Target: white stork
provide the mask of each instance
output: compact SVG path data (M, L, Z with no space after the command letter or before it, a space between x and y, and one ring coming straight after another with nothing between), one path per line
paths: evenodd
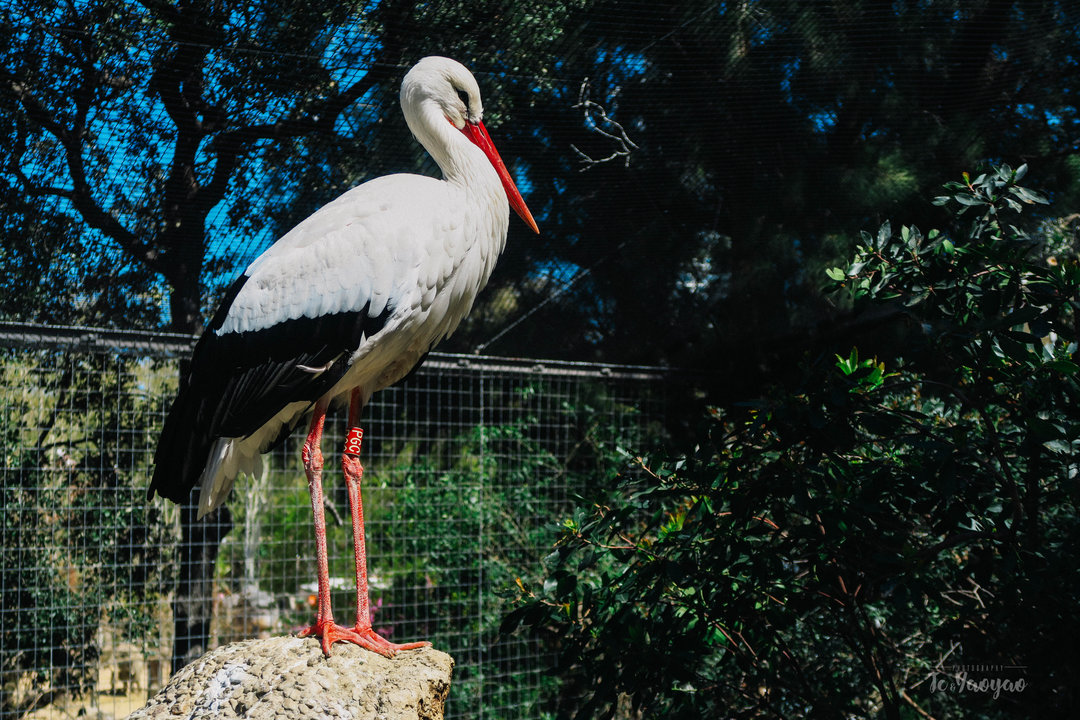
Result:
M404 173L378 178L353 188L308 217L257 258L233 284L196 347L160 437L148 497L156 493L177 502L185 501L196 484L200 484L199 517L223 504L238 474L259 472L262 454L283 440L308 413L312 416L302 455L314 513L319 595L315 623L300 634L319 636L326 656L335 641L349 641L386 656L428 643L393 644L374 632L370 623L362 510L359 412L375 392L404 378L440 340L454 331L486 283L505 244L511 206L535 233L537 226L482 124L483 108L477 81L463 65L445 57L426 57L406 73L399 95L409 129L440 166L444 180ZM349 432L342 461L353 521L358 613L353 628L335 625L331 611L321 474L323 466L320 442L328 405L341 401L349 402Z

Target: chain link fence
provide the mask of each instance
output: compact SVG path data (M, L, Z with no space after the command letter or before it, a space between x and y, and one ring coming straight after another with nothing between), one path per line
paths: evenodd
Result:
M611 479L616 443L632 447L659 431L668 392L667 374L654 368L527 361L433 354L407 384L378 393L365 412L364 487L374 627L396 642L427 638L457 661L448 717L538 718L553 711L556 690L543 673L550 662L549 649L531 638L498 636L504 606L498 590L535 571L555 536L550 525L571 512L578 496ZM158 430L175 390L179 360L190 351L191 338L177 335L9 324L0 326L4 468L0 509L0 718L125 717L167 680L174 637L170 603L178 572L179 510L161 498L147 504L145 493ZM314 617L315 581L310 506L298 452L302 432L273 455L262 477L240 479L229 501L233 525L221 544L215 576L211 646L253 637L294 632ZM343 481L327 472L327 511L334 607L339 620L348 618L354 590L348 508ZM324 443L330 469L346 424L342 413L331 413Z

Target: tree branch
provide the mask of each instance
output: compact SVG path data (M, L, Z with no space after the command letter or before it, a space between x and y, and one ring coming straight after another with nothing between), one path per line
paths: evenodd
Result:
M578 102L571 107L582 109L585 123L588 128L604 137L614 141L617 147L612 153L605 157L597 159L590 156L571 143L571 148L579 157L583 165L581 172L600 164L623 158L625 166L629 167L630 157L633 150L639 149L638 145L631 141L622 125L608 116L605 109L599 104L590 99L590 85L589 78L585 78L580 88ZM603 124L614 129L612 131L605 130Z
M11 91L26 113L27 117L54 137L63 148L72 183L72 189L33 185L20 167L16 169L16 175L29 193L36 195L50 195L68 199L89 226L102 232L115 241L127 252L156 272L163 271L158 253L97 204L87 180L85 165L82 154L84 132L70 129L62 123L8 70L0 68L0 81Z
M363 77L343 92L324 102L308 109L304 116L280 120L270 123L251 124L219 134L211 141L216 160L213 178L198 193L198 200L210 204L216 203L224 197L228 183L243 153L260 140L281 140L314 134L331 132L341 113L378 83L388 78L389 73L387 67L376 62Z

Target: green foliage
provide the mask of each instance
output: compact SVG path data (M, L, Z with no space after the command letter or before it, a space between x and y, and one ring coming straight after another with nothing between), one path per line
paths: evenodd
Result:
M566 407L543 415L545 427L569 425L581 429L574 452L557 455L550 443L559 441L536 429L540 420L532 410L546 390L538 384L527 384L517 393L520 417L506 423L479 426L463 437L455 438L451 463L436 468L429 459L447 454L428 451L402 454L404 476L393 479L394 490L373 508L372 521L385 517L386 541L394 544L393 557L404 564L397 568L375 557L372 564L395 578L394 587L384 593L383 620L394 620L394 637L430 639L436 647L451 648L458 668L455 672L454 709L464 717L502 716L508 707L525 716L537 716L553 695L552 680L539 679L525 658L536 658L548 651L540 638L499 639L499 629L506 606L492 591L517 586L518 578L534 561L536 548L547 542L549 518L570 511L574 500L567 497L567 488L591 493L592 483L614 471L610 446L618 435L613 422L595 408L608 406L611 401L597 396L595 406ZM431 611L430 625L416 626L408 609L420 599ZM625 417L619 420L624 435L628 424Z
M122 641L158 640L158 631L153 602L164 594L169 572L167 532L160 510L142 503L145 465L139 465L124 448L148 446L152 416L161 410L145 391L163 382L159 367L132 359L48 352L12 354L5 355L0 366L3 392L0 428L5 464L4 481L0 490L0 699L0 716L17 718L49 702L58 693L80 694L98 682L99 632L106 626Z
M1080 590L1075 554L1080 532L1077 450L1080 445L1080 368L1076 363L1080 267L1073 247L1066 258L1047 255L1041 239L1020 229L1020 210L1044 200L1016 183L1025 171L1003 168L949 187L941 202L964 220L954 232L921 232L912 226L865 235L848 266L828 271L832 288L864 311L880 312L901 329L903 348L886 362L855 351L806 361L793 381L774 385L753 402L711 410L694 450L681 457L633 458L616 493L568 519L539 580L526 586L503 629L523 625L558 638L564 713L584 717L622 715L636 707L649 717L959 717L1054 716L1076 703L1077 644L1080 638L1073 602ZM949 687L965 669L971 679L1021 680L1027 688L996 693ZM1023 666L992 673L985 666Z

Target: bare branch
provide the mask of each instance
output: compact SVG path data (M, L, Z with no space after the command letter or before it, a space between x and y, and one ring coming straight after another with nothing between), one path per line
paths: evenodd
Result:
M583 80L579 93L578 102L571 107L582 109L586 126L591 130L616 143L616 149L604 158L593 158L572 144L571 148L579 157L584 166L579 170L583 172L596 165L622 158L626 167L629 167L631 152L640 148L629 137L621 124L609 117L604 107L590 99L590 81L587 77Z
M920 716L929 720L935 720L934 716L926 711L902 689L900 692L900 697L906 702L913 707L913 708Z

